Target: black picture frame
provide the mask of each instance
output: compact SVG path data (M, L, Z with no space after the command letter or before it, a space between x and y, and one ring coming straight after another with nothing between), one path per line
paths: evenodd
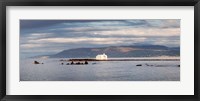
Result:
M75 101L88 100L102 100L107 101L111 100L130 101L152 101L156 100L163 101L198 101L199 99L199 86L200 82L199 78L200 74L199 63L198 59L199 55L198 51L199 49L199 42L200 22L200 4L199 0L5 0L1 0L0 3L0 8L1 12L0 19L0 32L1 30L0 37L1 38L0 45L0 60L1 58L0 65L0 99L3 101L28 101L26 100L34 101L36 100L41 101L45 100L46 101L62 101L66 100L70 101L71 100ZM194 71L194 95L52 95L54 96L46 95L6 95L6 41L6 6L194 6L194 53L194 66L195 64ZM193 40L187 40L189 41L193 41Z

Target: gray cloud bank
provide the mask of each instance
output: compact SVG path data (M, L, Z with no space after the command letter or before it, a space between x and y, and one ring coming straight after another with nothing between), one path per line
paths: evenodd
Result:
M55 53L67 49L85 47L100 47L109 46L130 45L135 45L139 43L142 44L149 44L164 45L170 47L175 47L180 46L180 19L161 19L133 20L130 19L126 20L20 20L20 52L28 54L29 53Z

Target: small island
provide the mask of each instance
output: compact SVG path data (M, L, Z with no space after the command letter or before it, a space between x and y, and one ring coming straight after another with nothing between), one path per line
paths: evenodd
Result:
M70 62L65 65L85 65L89 64L89 61L180 61L180 59L178 58L152 58L154 59L150 58L108 58L108 54L107 56L104 52L103 54L100 54L96 55L96 58L76 58L70 59L64 60L66 59L62 59L59 61L65 62L63 61ZM64 65L64 63L60 63L63 65ZM142 65L138 65L136 66L140 66Z

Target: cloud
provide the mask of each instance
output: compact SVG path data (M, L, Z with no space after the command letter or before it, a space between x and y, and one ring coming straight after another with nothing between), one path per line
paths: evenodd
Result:
M127 41L143 41L146 39L142 37L140 38L96 38L82 37L78 37L76 38L49 38L34 40L30 40L27 42L32 43L66 43L64 44L76 43L80 44L85 43L92 44L90 43L95 44L116 44L123 43Z
M122 20L26 20L22 19L21 21L20 19L20 28L25 29L29 29L38 28L45 27L54 26L59 24L64 25L69 27L80 26L91 25L89 26L96 25L119 25L121 21L122 22L124 21Z
M151 27L165 28L180 28L180 19L170 19L166 20L162 19L164 20L147 20L147 22L150 28Z
M20 51L23 52L58 52L67 49L85 47L101 47L108 46L131 45L137 45L138 43L147 44L152 44L163 45L167 46L172 47L180 46L180 38L181 32L180 23L181 19L137 19L133 20L130 19L126 20L20 20Z
M35 38L42 37L47 37L53 35L55 33L30 33L30 35L29 33L30 37L37 37Z
M54 26L72 27L84 27L101 26L137 26L142 27L140 26L147 27L165 27L169 28L174 27L180 27L180 20L178 19L152 19L142 20L138 19L134 20L129 19L129 20L95 20L22 20L24 19L20 20L20 27L22 30L25 29L29 29L42 28Z
M133 36L180 36L180 29L178 28L169 28L165 29L153 28L148 28L150 29L144 28L133 28L131 29L126 29L111 31L104 31L93 33L91 34L106 36L130 36L130 37Z
M23 48L35 48L42 47L44 45L38 44L21 44L20 47Z

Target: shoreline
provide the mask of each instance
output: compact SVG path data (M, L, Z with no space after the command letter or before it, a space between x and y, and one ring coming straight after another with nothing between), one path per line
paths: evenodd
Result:
M91 59L69 59L65 61L180 61L180 59L109 59L105 60Z

